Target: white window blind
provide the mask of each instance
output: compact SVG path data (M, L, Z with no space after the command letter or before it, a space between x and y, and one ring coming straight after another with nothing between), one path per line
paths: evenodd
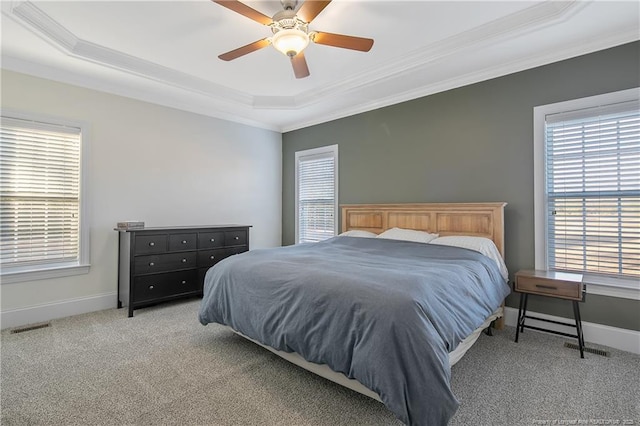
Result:
M549 115L545 119L545 157L547 224L547 269L575 272L637 280L640 276L640 113L637 100Z
M0 161L2 166L0 174L0 209L1 249L0 262L4 272L13 268L24 270L35 270L43 266L78 264L80 259L80 213L81 129L34 121L2 117L0 128Z
M317 242L331 237L336 234L337 224L337 146L315 149L296 153L297 217L297 243Z

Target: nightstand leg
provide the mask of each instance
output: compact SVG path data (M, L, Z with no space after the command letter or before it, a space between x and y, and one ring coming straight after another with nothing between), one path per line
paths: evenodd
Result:
M579 308L579 302L576 302L576 311L578 315L578 319L580 328L580 332L579 334L582 342L582 346L583 348L585 347L583 331L581 318L581 314Z
M527 308L528 302L528 293L524 293L524 303L522 317L521 328L521 332L524 333L524 326Z
M584 358L584 343L583 332L582 328L578 302L573 300L574 319L575 318L577 334L580 352L581 358Z
M517 344L518 340L521 327L521 324L524 320L522 313L524 304L525 293L521 293L520 295L520 299L518 316L516 330L516 334L515 341Z

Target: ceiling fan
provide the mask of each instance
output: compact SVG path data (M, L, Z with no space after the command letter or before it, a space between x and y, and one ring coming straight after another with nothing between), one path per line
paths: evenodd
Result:
M371 39L316 31L309 31L308 25L332 0L305 0L296 12L297 0L280 0L284 10L277 13L271 18L237 0L212 0L212 1L259 23L270 27L274 35L219 55L220 60L230 61L263 48L271 44L278 50L290 58L296 78L303 78L310 75L307 63L303 51L311 41L315 43L325 45L366 52L370 50L375 40Z

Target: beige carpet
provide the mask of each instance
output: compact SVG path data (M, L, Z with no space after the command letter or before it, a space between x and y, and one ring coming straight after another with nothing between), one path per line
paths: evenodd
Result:
M197 322L198 299L140 309L133 318L127 318L125 310L109 310L52 321L50 327L16 334L3 330L1 344L1 425L126 425L391 425L400 424L382 404L311 374L218 326L202 326ZM565 339L528 331L517 345L513 341L514 329L508 328L492 337L483 335L467 355L454 367L452 386L462 405L450 423L457 425L531 425L540 420L631 420L640 426L640 356L612 350L610 359L589 353L583 361L576 351L562 347Z

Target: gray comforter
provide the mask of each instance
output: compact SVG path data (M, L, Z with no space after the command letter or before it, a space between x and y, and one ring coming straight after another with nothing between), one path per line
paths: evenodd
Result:
M453 247L371 238L335 237L324 242L269 249L254 250L225 259L209 270L205 280L204 295L199 314L199 322L224 324L257 341L280 350L297 353L308 361L323 364L356 380L377 393L386 406L404 423L412 425L446 425L459 405L450 388L449 353L499 307L510 290L494 261L474 251Z

